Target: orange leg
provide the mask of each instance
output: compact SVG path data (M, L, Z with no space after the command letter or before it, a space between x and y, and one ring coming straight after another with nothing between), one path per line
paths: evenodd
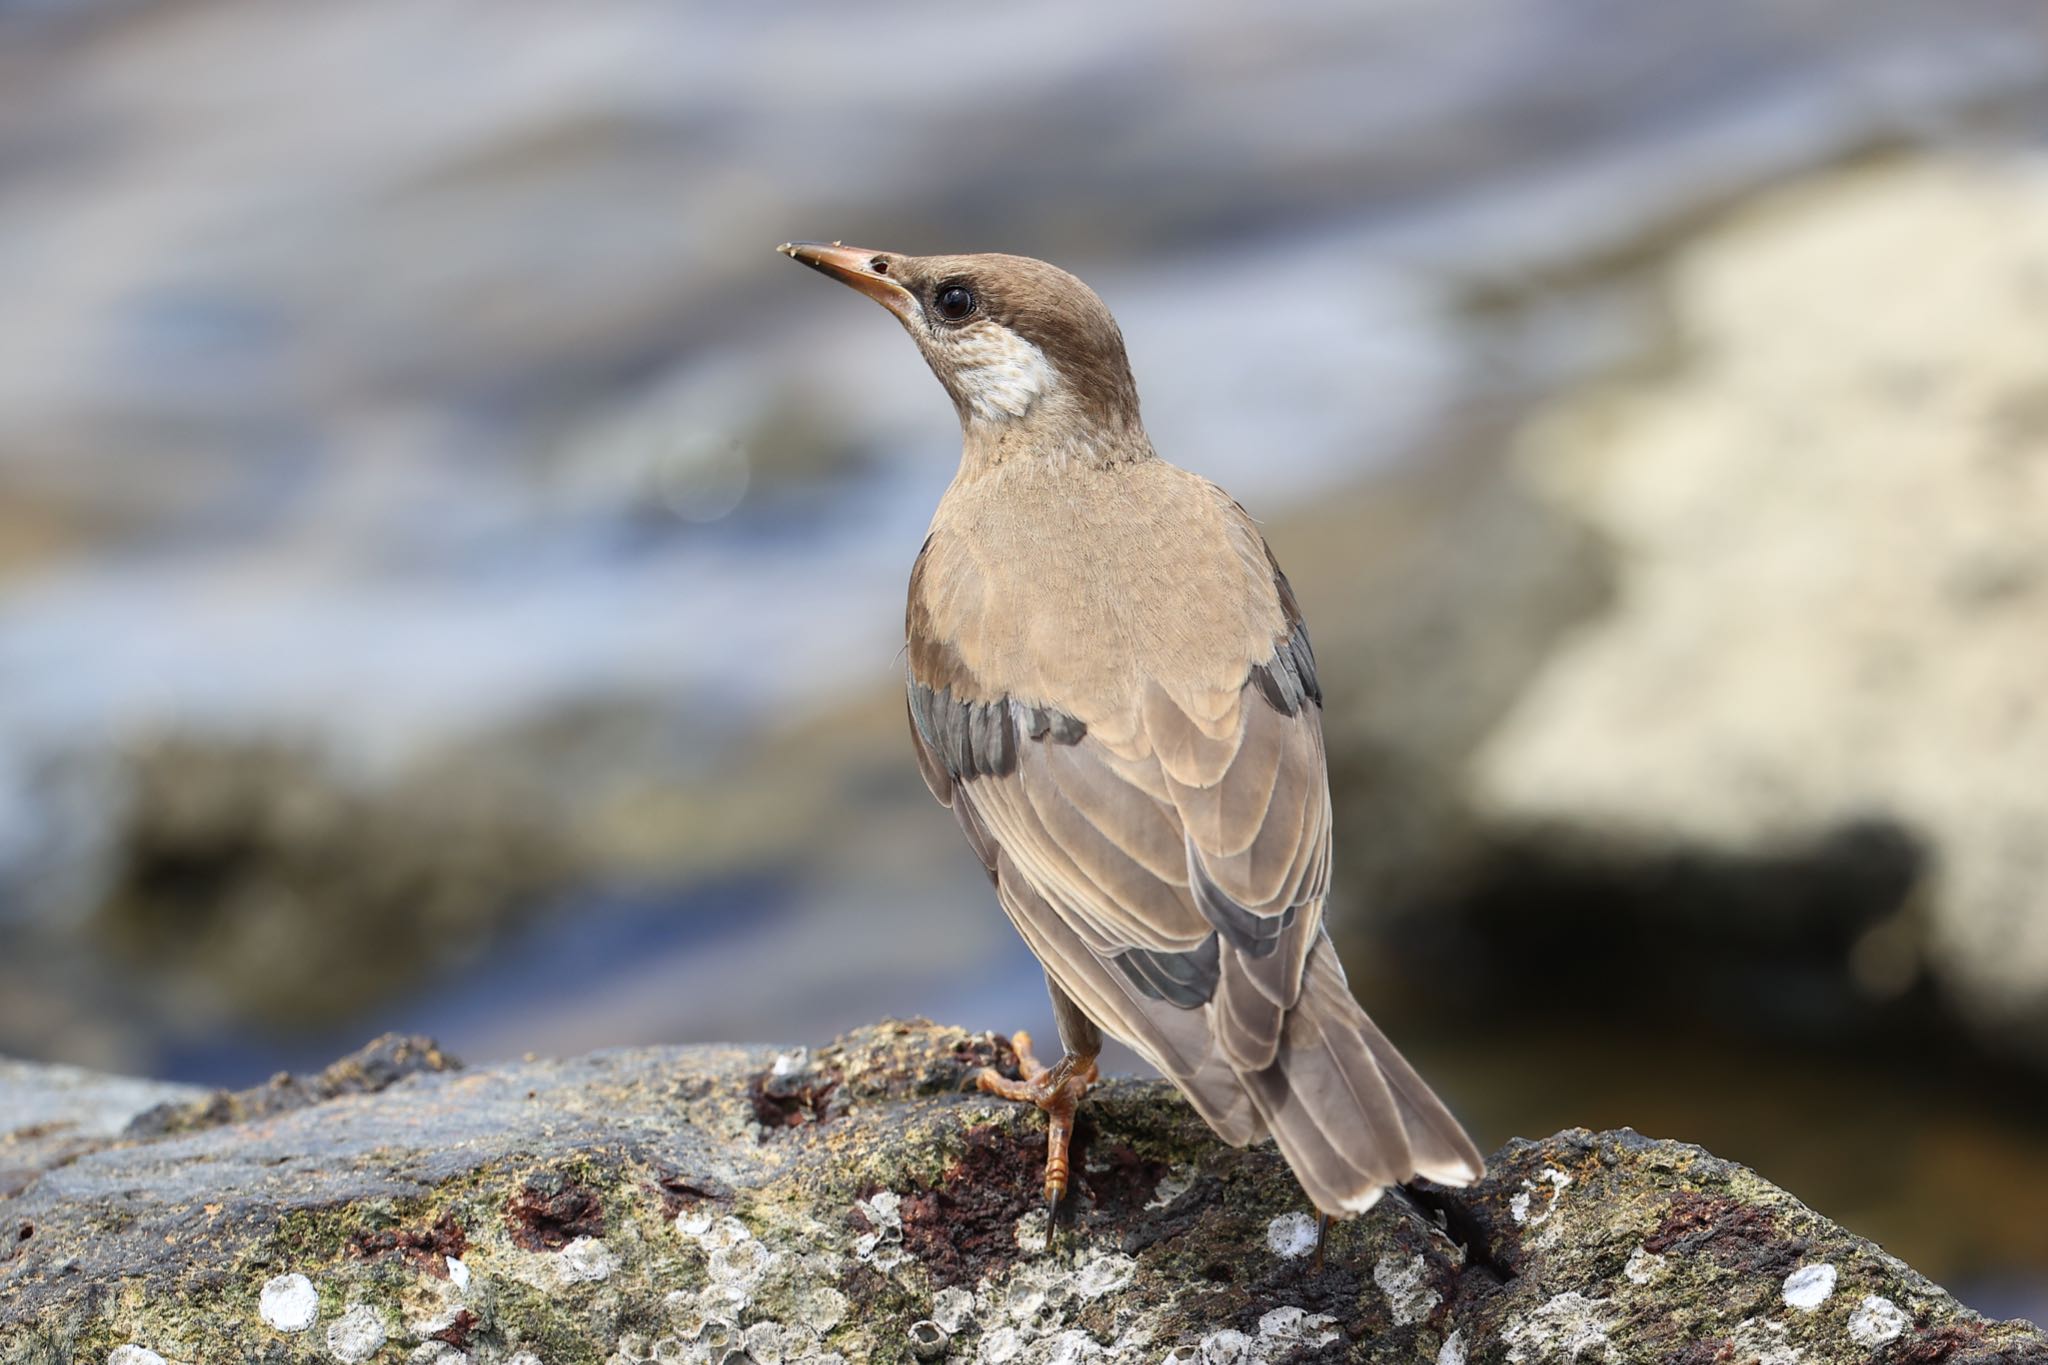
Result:
M1036 1061L1028 1033L1020 1031L1012 1038L1023 1080L1010 1080L992 1068L984 1068L975 1075L978 1089L1005 1099L1034 1104L1048 1114L1049 1124L1045 1190L1049 1245L1059 1206L1070 1187L1069 1147L1074 1116L1079 1103L1099 1077L1095 1057L1069 1052L1049 1068Z

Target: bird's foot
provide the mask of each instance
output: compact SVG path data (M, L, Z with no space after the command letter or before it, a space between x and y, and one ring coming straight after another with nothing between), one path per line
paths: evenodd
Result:
M1012 1101L1033 1103L1048 1115L1049 1123L1045 1187L1048 1247L1052 1244L1059 1208L1068 1190L1070 1178L1069 1148L1076 1109L1100 1075L1094 1057L1068 1053L1049 1068L1036 1061L1028 1033L1020 1031L1012 1039L1023 1079L1011 1080L992 1068L984 1068L975 1075L978 1089Z

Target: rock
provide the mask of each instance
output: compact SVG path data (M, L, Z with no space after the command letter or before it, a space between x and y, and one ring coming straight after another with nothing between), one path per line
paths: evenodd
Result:
M1610 592L1600 546L1575 519L1504 469L1500 451L1512 441L1513 425L1501 420L1472 423L1400 471L1274 519L1268 533L1310 622L1325 695L1325 724L1342 862L1331 912L1337 922L1393 935L1413 929L1486 852L1486 830L1471 816L1467 774L1472 756L1542 668L1561 638L1601 611Z
M442 1051L432 1039L388 1033L307 1079L282 1072L265 1085L238 1092L216 1091L193 1098L166 1101L132 1117L123 1130L129 1137L155 1137L276 1114L350 1094L375 1093L413 1074L457 1070L462 1064Z
M1485 1182L1464 1192L1423 1185L1332 1231L1323 1272L1295 1248L1299 1194L1273 1148L1225 1149L1162 1083L1107 1082L1084 1112L1071 1229L1045 1254L1037 1191L1044 1130L1038 1114L962 1089L977 1066L1015 1062L1003 1041L918 1022L864 1029L806 1054L805 1067L837 1082L798 1122L760 1109L760 1084L788 1054L761 1047L646 1049L411 1076L399 1084L186 1131L122 1138L46 1168L0 1208L0 1226L30 1228L0 1259L0 1360L374 1359L577 1362L725 1359L796 1362L930 1359L1045 1361L1796 1361L2048 1362L2048 1339L2026 1324L1986 1322L1919 1275L1742 1168L1686 1144L1578 1130L1501 1149ZM467 1279L452 1280L422 1248L459 1245Z
M98 940L119 957L264 1026L317 1024L349 1016L366 1001L428 978L568 881L576 861L560 835L553 804L534 787L476 761L446 763L379 783L358 782L330 754L288 743L182 735L134 745L123 755L121 818L111 838L111 884L90 917Z
M1983 1034L2022 1041L2048 1058L2048 782L2048 708L2040 704L2048 650L2048 396L2041 355L2048 324L2048 159L1894 163L1848 172L1770 197L1682 247L1668 277L1677 353L1658 374L1565 403L1536 424L1525 452L1539 482L1613 550L1617 584L1610 609L1559 647L1479 755L1473 787L1482 818L1497 831L1639 869L1691 864L1775 870L1749 904L1782 903L1799 873L1852 879L1780 920L1852 912L1837 958L1867 996L1902 997L1924 969Z
M89 1150L120 1133L140 1113L158 1106L192 1103L204 1093L193 1087L125 1077L108 1076L69 1066L32 1064L0 1058L0 1093L7 1101L0 1108L0 1199L21 1191L36 1175L74 1152Z

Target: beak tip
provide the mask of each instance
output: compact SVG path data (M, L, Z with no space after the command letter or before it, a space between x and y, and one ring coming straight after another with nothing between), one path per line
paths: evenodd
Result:
M835 240L829 243L812 240L795 240L782 243L775 248L778 253L808 264L817 256L834 251L844 252L848 250L841 241Z

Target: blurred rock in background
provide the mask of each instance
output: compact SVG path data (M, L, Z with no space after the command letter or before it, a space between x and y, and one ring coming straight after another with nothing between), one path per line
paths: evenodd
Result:
M1987 1038L2048 1055L2048 463L2048 156L1875 166L1781 193L1681 250L1668 276L1676 354L1667 373L1566 401L1531 427L1523 447L1535 479L1610 548L1617 570L1612 606L1560 645L1478 760L1479 804L1492 824L1541 828L1543 840L1591 863L1664 864L1682 853L1795 875L1857 831L1847 862L1892 869L1809 909L1868 912L1847 956L1845 976L1876 1000L1902 996L1927 972L1949 1007ZM1722 908L1729 916L1790 914L1768 883ZM1654 919L1663 909L1647 894L1637 912Z
M874 55L924 10L387 1L290 14L246 0L0 4L0 1051L233 1086L326 1060L384 1029L428 1030L476 1060L653 1040L821 1037L888 1012L1045 1028L1039 976L908 762L898 688L902 582L958 447L946 403L890 325L771 254L789 236L1045 255L1090 278L1119 313L1161 451L1226 485L1261 517L1309 612L1323 667L1340 820L1338 924L1356 981L1492 1144L1509 1132L1624 1123L1703 1141L1757 1166L2000 1311L2029 1311L2048 1280L2042 857L2040 675L2040 210L2048 54L2035 0L1623 6L1580 0L1241 9L1147 3L947 13L945 46L914 74ZM1949 1213L1994 1179L2003 1193L1963 1242Z
M133 755L128 811L117 832L118 867L98 912L95 934L106 947L174 989L185 1008L287 1028L350 1019L363 1000L461 965L515 913L568 878L567 853L540 797L452 763L363 792L349 790L306 752L273 746L168 742Z
M2048 423L2041 420L2048 309L2048 158L2032 153L1937 160L1883 158L1767 195L1684 237L1655 272L1667 337L1647 364L1545 404L1520 427L1494 499L1526 498L1516 540L1435 515L1454 543L1420 597L1465 583L1437 635L1378 631L1324 670L1447 680L1443 692L1369 688L1350 714L1330 711L1346 852L1356 908L1345 937L1363 993L1441 1048L1479 1058L1468 1107L1498 1115L1656 1111L1728 1145L1772 1148L1814 1199L1840 1193L1888 1243L1927 1246L1978 1276L2048 1257L2042 1064L2048 1063L2047 713L2040 684L2048 617ZM1580 535L1535 536L1554 517Z

